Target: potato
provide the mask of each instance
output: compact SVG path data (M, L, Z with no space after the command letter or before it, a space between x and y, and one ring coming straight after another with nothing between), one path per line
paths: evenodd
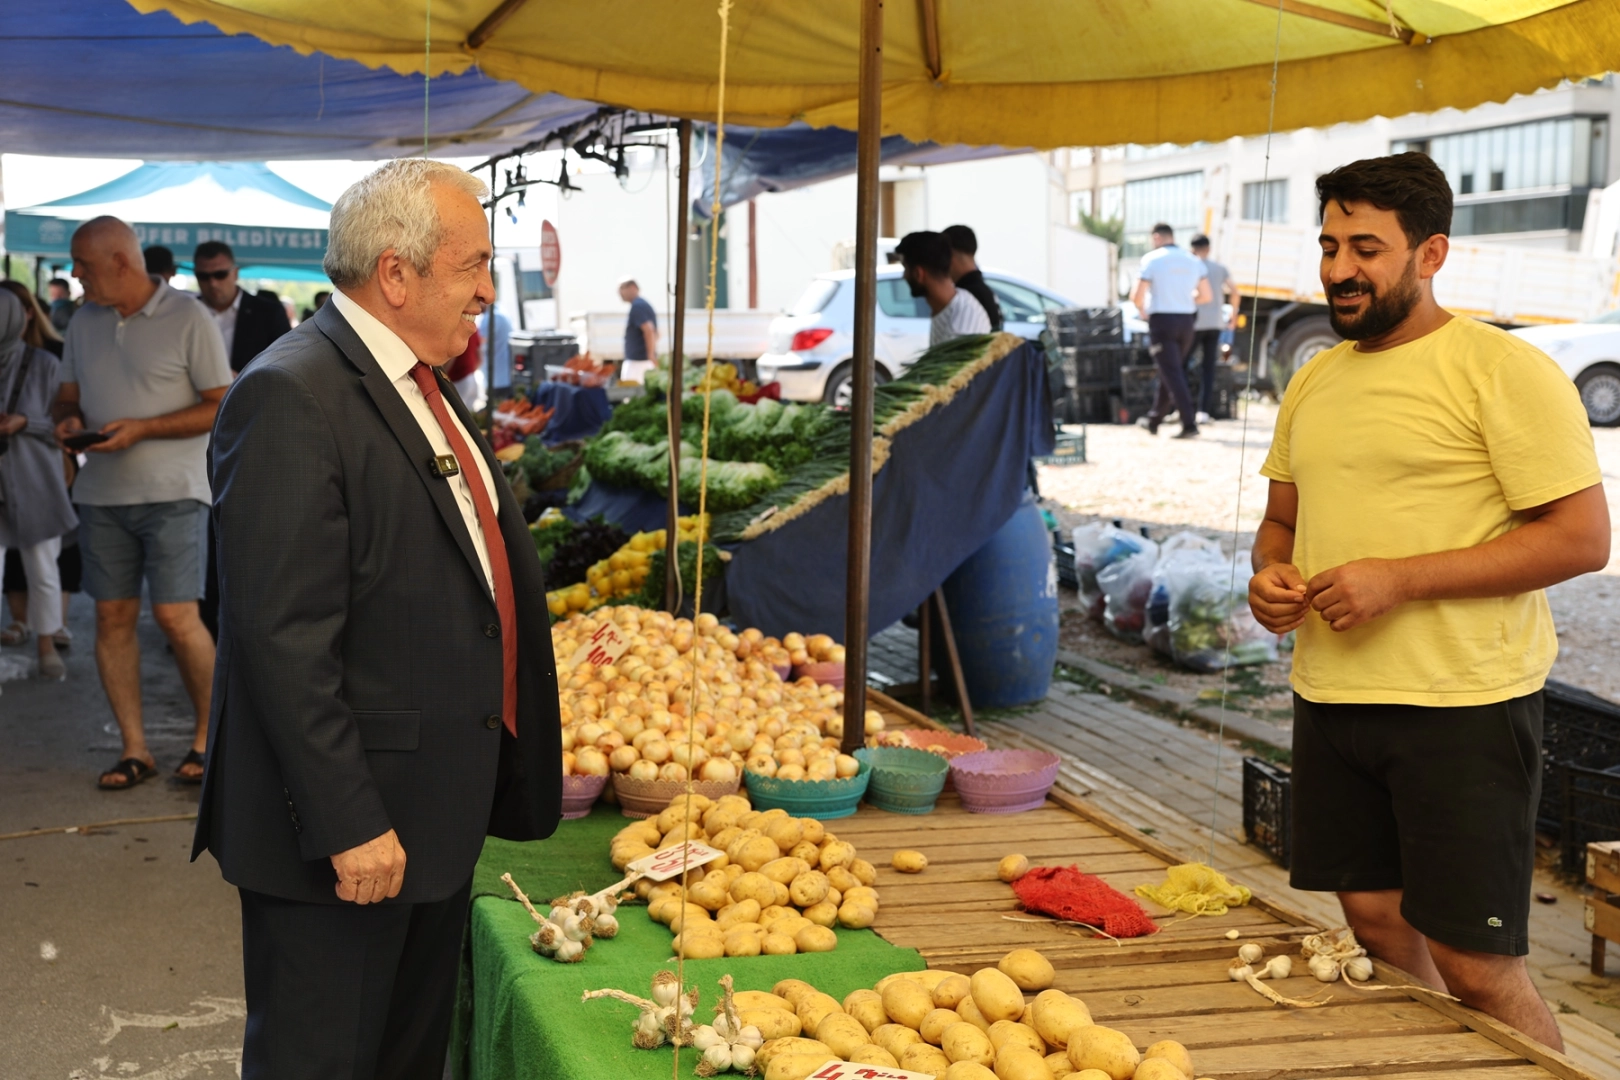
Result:
M1029 870L1030 866L1029 860L1021 854L1009 854L1001 859L998 864L997 875L1000 880L1011 883L1016 880Z
M789 915L799 914L792 907L772 904L763 908L759 920L760 924L767 927L777 919Z
M1135 1080L1192 1080L1169 1060L1162 1058L1146 1058L1135 1067L1134 1076Z
M733 901L740 903L745 900L755 900L762 909L776 903L775 883L760 872L744 872L730 887L729 894Z
M897 1023L890 1023L881 1026L871 1032L872 1041L886 1050L899 1061L905 1049L922 1041L918 1032L911 1028Z
M953 1063L943 1076L942 1080L996 1080L995 1074L988 1068L976 1062L963 1061Z
M769 837L761 835L749 838L735 845L735 853L729 849L727 854L747 871L757 871L771 861L781 857L781 851Z
M1022 1045L1008 1044L997 1052L993 1068L998 1080L1051 1080L1051 1073L1045 1063L1043 1055Z
M1006 1045L1023 1045L1044 1057L1048 1051L1046 1045L1034 1029L1020 1022L1002 1020L992 1024L988 1036L992 1044L998 1052Z
M816 1040L796 1037L785 1037L766 1041L756 1053L756 1065L762 1067L767 1066L775 1057L787 1054L831 1053L830 1049Z
M1072 1064L1069 1060L1066 1051L1060 1051L1047 1055L1045 1062L1055 1080L1061 1080L1075 1072Z
M1147 1060L1158 1058L1166 1060L1173 1065L1189 1080L1196 1076L1190 1054L1185 1046L1173 1040L1161 1040L1149 1046L1143 1053L1144 1064Z
M1074 1030L1091 1025L1093 1021L1087 1008L1082 1002L1058 990L1050 989L1038 994L1031 1006L1030 1017L1036 1031L1047 1044L1059 1048L1067 1048Z
M793 937L785 934L767 933L762 942L762 955L793 955L798 951Z
M923 853L913 850L902 850L894 853L891 860L892 867L899 872L911 874L918 873L925 869L928 864L928 859Z
M951 1064L940 1049L926 1043L920 1042L906 1048L905 1052L898 1058L900 1069L932 1075L937 1078L943 1076Z
M845 866L834 866L823 870L828 876L832 888L841 892L860 886L860 882Z
M779 849L786 851L790 850L804 839L802 823L798 820L790 817L779 817L769 822L764 831L766 836L776 843Z
M890 1021L882 1006L881 995L874 990L859 989L846 996L842 1003L845 1012L861 1022L868 1032L872 1031Z
M806 841L802 841L787 852L788 856L804 860L809 865L819 865L819 846Z
M884 987L881 996L885 1011L892 1020L914 1030L919 1028L924 1018L933 1008L932 996L918 984L905 980L897 980Z
M803 841L819 845L825 837L826 832L824 824L819 819L803 818L799 820L802 830Z
M899 1068L899 1063L887 1050L873 1043L868 1043L849 1056L846 1060L852 1063L864 1064L892 1068Z
M799 930L793 937L799 953L832 952L837 947L837 934L828 927L810 923Z
M801 915L794 913L776 919L765 925L768 932L785 934L789 936L794 936L806 926L815 925Z
M840 1059L830 1052L814 1052L810 1053L793 1053L781 1054L773 1057L764 1071L764 1080L804 1080L823 1065Z
M1127 1036L1117 1030L1094 1024L1077 1030L1071 1038L1068 1048L1069 1060L1079 1070L1097 1069L1108 1074L1111 1080L1129 1080L1142 1058Z
M950 1062L972 1061L985 1066L991 1065L995 1058L996 1050L987 1034L972 1024L959 1020L945 1029L940 1040L940 1048Z
M668 924L673 932L678 934L683 932L688 923L695 925L706 924L717 932L719 928L713 923L708 910L694 903L685 903L681 909L677 909L669 920Z
M864 859L855 858L848 864L851 872L860 885L871 886L875 884L877 878L876 871L872 864Z
M740 924L758 924L761 912L761 907L757 900L749 899L725 906L715 913L715 922L724 929Z
M740 1010L775 1009L790 1013L794 1012L794 1007L783 997L772 992L758 991L735 991L733 995L734 1004Z
M839 1057L847 1059L854 1051L871 1042L869 1031L853 1017L841 1012L829 1014L822 1018L814 1033L816 1038L830 1047Z
M823 901L805 908L803 912L803 917L818 926L831 928L838 924L839 908L828 902Z
M735 825L730 825L711 835L709 845L724 851L728 851L731 844L743 833L742 829Z
M1067 1075L1076 1079L1074 1080L1112 1080L1108 1073L1098 1069L1073 1070L1072 1061L1070 1064L1071 1072Z
M723 937L724 955L728 957L749 957L761 955L763 933L751 933L748 929L740 927L732 930Z
M758 1028L763 1038L767 1040L798 1036L802 1030L802 1024L795 1013L777 1008L739 1009L739 1016L744 1026L752 1025Z
M1051 963L1040 953L1032 949L1013 949L998 962L997 968L1011 979L1023 991L1040 991L1051 987L1055 979L1055 971Z
M655 853L655 849L647 845L633 842L623 843L616 843L610 848L611 862L615 869L624 872L630 863Z
M963 1022L958 1014L953 1010L936 1008L926 1015L918 1029L924 1041L937 1045L941 1044L944 1031L952 1025Z
M686 959L715 959L726 955L724 939L717 934L693 935L682 934L677 937L675 951Z
M817 992L815 987L802 980L794 979L784 979L774 985L771 993L787 1002L791 1008L796 1009L799 1003L808 995Z
M846 842L837 841L822 845L819 858L819 868L826 873L835 867L849 868L856 857L854 846Z
M1011 978L996 968L981 968L970 977L970 989L971 997L979 1011L989 1024L999 1020L1016 1020L1022 1016L1025 1006L1021 990Z
M837 908L836 918L839 925L852 929L862 929L870 927L877 917L877 907L866 904L846 901L843 905Z
M801 908L808 908L825 900L831 887L827 875L817 870L807 870L790 880L790 899L793 904Z
M991 1022L985 1018L976 1005L971 994L962 999L956 1010L963 1020L973 1024L988 1034Z
M963 998L969 996L971 983L968 977L957 973L949 973L933 988L932 996L935 1006L942 1009L954 1010Z
M870 887L858 886L843 892L843 902L863 904L871 907L875 910L880 907L879 898L876 890Z
M762 867L759 872L774 882L781 884L789 884L799 875L807 872L810 868L805 861L786 856L772 860Z
M841 1004L829 995L817 990L802 997L796 1011L802 1023L803 1032L813 1038L818 1038L817 1027L825 1017L834 1013L844 1015Z

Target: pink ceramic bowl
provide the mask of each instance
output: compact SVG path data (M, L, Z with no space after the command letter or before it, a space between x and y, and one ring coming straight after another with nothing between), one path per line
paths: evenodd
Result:
M976 813L1014 813L1040 808L1055 780L1061 760L1057 755L1033 750L985 750L961 755L951 760L950 773L965 810Z

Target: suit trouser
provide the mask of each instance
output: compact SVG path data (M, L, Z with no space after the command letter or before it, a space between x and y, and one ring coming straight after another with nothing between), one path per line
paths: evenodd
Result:
M357 905L304 903L242 890L244 975L248 1012L241 1071L242 1080L441 1080L446 1059L461 949L471 887L471 878L451 898L431 903Z
M1193 345L1195 314L1153 314L1149 316L1150 348L1159 372L1159 385L1154 406L1147 415L1154 424L1160 422L1168 415L1172 405L1179 411L1183 429L1196 429L1196 415L1185 375L1185 363Z
M1195 330L1195 342L1194 349L1201 355L1199 407L1200 412L1212 415L1215 389L1215 374L1220 352L1220 339L1223 331L1219 329Z
M207 529L207 560L204 591L199 603L199 616L213 638L218 642L218 619L220 602L219 593L215 527L212 513L209 513Z

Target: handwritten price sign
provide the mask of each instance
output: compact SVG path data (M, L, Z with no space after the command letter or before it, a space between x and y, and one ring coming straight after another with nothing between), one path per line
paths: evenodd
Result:
M810 1074L807 1080L932 1080L933 1075L893 1068L845 1062L833 1062Z
M685 869L694 868L712 861L725 853L720 850L696 841L689 841L684 844L659 851L630 863L626 868L654 881L664 881L679 875Z
M614 663L630 648L631 639L609 622L596 631L576 652L570 660L570 666L576 668L587 663L599 667Z

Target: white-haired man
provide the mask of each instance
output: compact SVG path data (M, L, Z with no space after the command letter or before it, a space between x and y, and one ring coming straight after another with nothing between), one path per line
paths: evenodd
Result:
M386 164L347 190L333 207L325 269L337 288L330 303L264 352L237 380L221 406L211 451L221 592L220 633L208 758L193 855L208 848L241 894L247 1023L242 1063L244 1079L339 1077L439 1080L445 1061L458 958L473 869L486 834L526 840L549 836L560 814L560 725L542 571L520 510L476 424L439 369L465 349L478 317L494 297L482 182L444 163L409 158Z

